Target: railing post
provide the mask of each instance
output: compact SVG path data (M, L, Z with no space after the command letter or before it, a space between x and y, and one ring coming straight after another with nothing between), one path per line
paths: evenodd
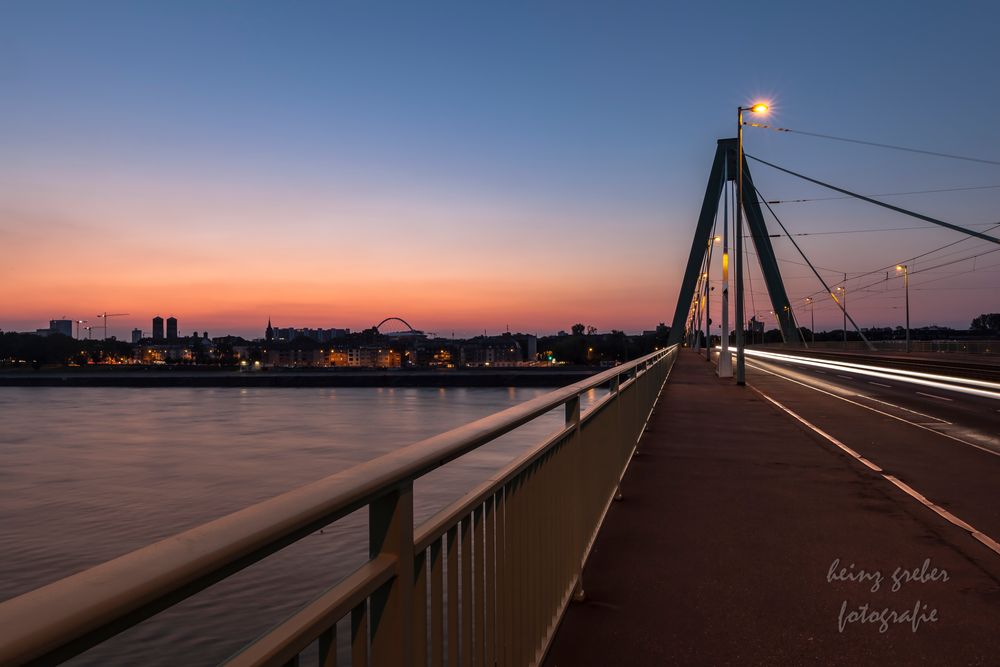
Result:
M582 509L585 490L582 488L585 464L580 425L581 419L580 396L576 395L565 404L565 425L574 429L571 439L571 445L576 463L576 477L574 488L573 514L571 518L574 528L574 566L576 570L576 583L572 599L579 602L585 600L585 593L583 587L582 574L584 543L586 532L582 523L584 519Z
M411 666L413 657L413 625L412 621L414 581L413 520L412 482L408 482L371 503L369 507L369 541L371 558L388 553L398 558L396 576L372 595L370 611L371 663L374 667L404 665Z
M626 448L623 444L621 417L621 404L619 391L620 385L620 376L616 375L610 380L609 392L612 397L614 405L614 429L615 437L613 442L616 447L616 452L624 464L628 459ZM614 500L618 501L622 500L621 482L621 471L618 471L619 475L619 481L614 494Z

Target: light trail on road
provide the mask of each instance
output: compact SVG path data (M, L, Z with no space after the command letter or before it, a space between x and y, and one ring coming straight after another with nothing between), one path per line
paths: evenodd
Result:
M1000 400L1000 383L891 368L887 367L836 361L786 354L746 349L747 356L822 369L854 373L865 376L947 390L996 400Z

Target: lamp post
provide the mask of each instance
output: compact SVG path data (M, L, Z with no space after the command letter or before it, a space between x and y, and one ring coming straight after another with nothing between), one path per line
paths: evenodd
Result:
M735 234L736 238L736 275L735 279L736 287L736 345L737 349L736 378L736 385L745 385L745 346L744 335L745 327L743 302L744 298L743 281L742 221L743 201L742 195L743 185L743 112L748 111L755 113L767 113L769 106L763 103L756 103L749 107L738 106L738 144L737 167L738 172L737 187L736 222Z
M810 305L811 323L811 342L814 346L815 342L815 330L814 307L814 303L812 297L806 297L806 302Z
M729 344L729 230L728 203L730 198L729 193L724 191L723 196L724 201L723 230L722 280L721 319L721 351L718 362L718 377L723 378L729 378L733 376L732 361ZM728 183L728 159L724 167L726 175L724 183Z
M706 316L705 327L706 349L706 361L711 362L711 327L712 321L710 316L711 312L710 293L713 289L710 284L711 280L707 280L705 289L706 303ZM717 244L720 240L720 236L715 236L709 241L708 248L708 260L707 267L710 273L713 244Z
M896 268L897 272L902 272L904 278L905 300L906 337L905 342L905 349L906 353L910 353L910 322L909 309L908 286L908 265L897 265Z
M842 287L837 287L837 291L842 293L842 299L841 306L843 314L843 323L842 327L843 333L843 341L845 349L847 345L846 316L846 286L840 286Z

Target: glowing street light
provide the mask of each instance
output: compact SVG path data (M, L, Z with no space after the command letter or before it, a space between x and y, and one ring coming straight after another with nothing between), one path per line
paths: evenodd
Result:
M842 293L842 301L841 306L843 313L843 342L846 349L847 342L846 321L846 286L840 286L836 288L836 291Z
M736 274L735 280L736 286L736 345L737 349L736 380L736 385L745 385L745 346L744 335L745 327L743 302L744 298L743 277L742 223L743 201L742 193L743 187L743 111L750 111L756 113L766 113L770 107L765 103L758 102L748 107L738 106L738 147L737 164L738 170L736 216L736 229L734 230L736 238L736 264L735 268Z
M815 331L814 308L814 300L810 297L806 297L806 302L810 305L811 321L811 342L815 345Z
M896 272L902 272L904 278L905 300L906 335L905 350L908 354L910 351L910 322L909 309L908 286L908 265L896 265Z

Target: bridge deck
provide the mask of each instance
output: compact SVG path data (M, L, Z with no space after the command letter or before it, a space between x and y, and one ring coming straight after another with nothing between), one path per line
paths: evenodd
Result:
M683 350L624 483L624 500L612 506L584 572L587 601L570 606L546 659L548 665L775 664L855 664L885 663L990 664L1000 651L1000 557L772 405L751 389L716 380L709 363ZM937 622L924 621L913 633L910 624L892 625L882 634L878 624L849 622L840 633L838 620L846 600L848 613L867 603L870 611L895 610L901 614L919 602L925 615L936 608ZM928 557L932 568L946 568L949 581L909 582L893 593L892 575L896 568L919 568ZM831 563L839 557L841 566L880 572L885 578L877 592L870 592L873 582L827 581Z

